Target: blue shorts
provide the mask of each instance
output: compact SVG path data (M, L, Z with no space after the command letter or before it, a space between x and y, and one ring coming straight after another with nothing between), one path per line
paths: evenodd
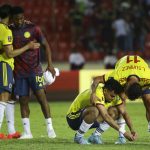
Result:
M70 128L74 130L78 130L83 120L82 114L84 110L84 109L81 110L75 113L68 114L66 117L67 122ZM99 124L96 120L91 127L90 128L90 129L94 128L98 128L99 126ZM79 117L77 117L74 119L73 119L69 116L73 116L71 115L76 116L74 115L78 114L80 113Z
M142 95L146 94L150 94L150 88L148 88L142 91Z
M29 96L30 90L31 88L33 92L38 91L36 90L44 89L44 81L43 74L39 75L37 75L29 77L23 78L15 78L14 90L14 94L18 96Z
M13 80L13 72L11 67L5 62L0 62L0 94L7 91L7 92L11 93L12 92Z

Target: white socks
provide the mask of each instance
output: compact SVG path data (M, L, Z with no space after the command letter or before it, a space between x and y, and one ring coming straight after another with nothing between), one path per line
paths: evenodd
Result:
M7 103L3 102L0 102L0 130L1 128L4 116L4 113Z
M24 129L24 133L27 134L31 134L30 126L30 122L29 118L22 118L22 121Z
M8 101L6 106L6 110L5 111L7 123L8 129L8 134L12 134L16 132L15 130L14 121L14 113L15 101Z
M46 119L45 120L47 128L47 131L52 130L53 130L52 121L52 119L50 118Z
M125 126L126 124L124 119L123 118L119 118L117 121L118 124L122 131L123 129L125 132ZM124 135L123 134L119 132L119 137L124 137Z
M109 129L110 126L107 122L103 121L104 122L100 123L98 128L96 128L95 132L92 134L96 135L100 135L99 136L104 132Z
M83 136L84 134L85 133L86 133L93 124L92 122L92 124L88 124L83 120L78 131L77 132L77 136Z

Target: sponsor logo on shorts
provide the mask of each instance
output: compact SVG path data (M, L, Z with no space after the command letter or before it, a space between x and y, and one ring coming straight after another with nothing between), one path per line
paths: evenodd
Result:
M10 90L12 88L12 84L10 82L9 86Z

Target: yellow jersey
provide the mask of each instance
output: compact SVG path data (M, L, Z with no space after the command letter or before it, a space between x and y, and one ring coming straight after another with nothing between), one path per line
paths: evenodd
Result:
M74 119L78 117L79 117L80 113L80 109L81 110L87 107L92 106L91 102L90 104L90 99L91 91L92 90L88 89L78 95L71 105L67 113L68 117L72 119ZM117 96L110 102L106 102L106 100L104 96L103 89L104 84L100 83L97 88L96 91L96 95L99 99L98 98L95 102L95 105L100 104L105 106L105 108L108 108L112 106L116 106L122 104L122 100Z
M3 47L6 45L12 45L12 43L13 39L11 30L9 29L7 25L0 23L0 62L3 62L1 61L8 63L11 67L13 71L14 67L14 60L13 58L9 58L7 57L5 52L1 52L3 51ZM13 50L13 45L12 48Z
M121 85L123 85L127 82L127 78L132 75L134 75L138 76L140 80L139 84L142 86L145 86L150 84L150 70L147 63L139 56L131 55L127 55L129 56L125 56L120 59L117 63L115 67L115 70L114 70L108 74L105 75L105 81L106 81L110 78L108 77L112 77L116 80L119 81Z

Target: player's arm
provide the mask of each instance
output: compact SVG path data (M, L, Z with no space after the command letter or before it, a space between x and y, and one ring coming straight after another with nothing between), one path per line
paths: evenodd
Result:
M133 127L132 122L130 118L128 113L127 112L125 104L125 102L121 103L123 104L117 106L118 110L125 120L126 123L131 133L134 137L135 139L137 136L137 135Z
M56 73L52 63L51 53L51 49L49 44L45 37L43 37L42 44L42 45L44 48L46 52L46 58L48 63L47 70L49 70L52 74L53 78L54 77Z
M13 45L9 44L11 45L4 45L3 47L3 51L5 51L6 55L8 58L12 58L17 56L30 49L34 49L39 48L40 44L33 41L30 42L26 45L23 47L22 48L13 50Z
M146 110L146 117L148 122L149 124L150 121L150 94L144 94L142 98L143 98L143 102L145 106ZM149 133L150 131L150 123L149 125L148 123L148 127Z
M100 114L107 123L113 128L119 132L123 133L126 138L130 141L133 141L134 139L132 135L127 132L122 131L121 128L119 128L118 124L114 121L108 113L107 109L102 105L101 104L97 104L96 106L98 109L100 113Z
M53 77L54 77L56 73L52 63L51 52L51 48L46 38L42 32L40 28L41 27L36 26L35 29L35 33L36 37L34 38L36 38L38 42L40 42L41 45L46 52L46 59L48 64L47 69L48 70L51 72Z
M91 104L94 104L96 99L97 99L96 93L96 89L99 83L104 83L105 82L104 77L104 75L100 76L98 76L93 78L93 81L91 85L91 91L92 89L90 100Z

